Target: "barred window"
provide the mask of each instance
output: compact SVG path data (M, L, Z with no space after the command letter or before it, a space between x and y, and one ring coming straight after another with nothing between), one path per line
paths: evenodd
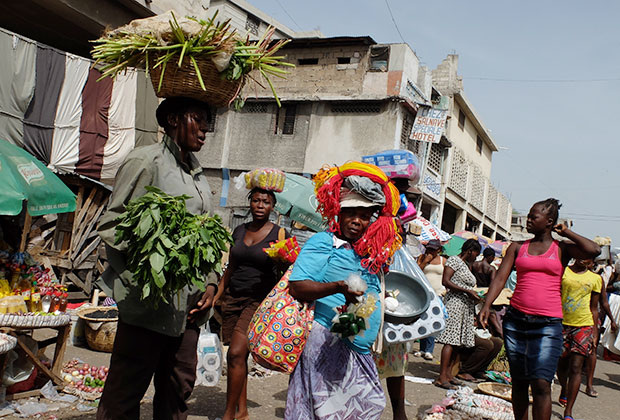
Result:
M403 122L400 141L401 141L401 145L405 148L407 147L408 140L411 133L414 121L414 117L410 113L406 112L404 117Z
M279 134L290 135L294 134L295 123L296 117L296 104L288 104L290 105L285 105L280 108L276 108L275 125L274 134Z
M258 36L258 31L260 24L260 19L255 16L248 14L246 21L245 28L249 32L253 34Z
M211 106L209 114L209 118L207 122L207 130L205 130L209 133L211 133L215 132L216 124L217 113L217 109L212 107Z
M438 174L441 174L442 162L443 154L443 150L442 146L438 143L433 143L431 146L427 164L429 168Z
M407 145L408 145L407 149L411 151L416 155L417 155L421 163L425 152L425 148L427 143L416 140L413 140L409 139Z
M243 112L252 113L265 113L269 112L269 104L261 102L252 102L250 103L246 103L242 109Z
M349 103L350 102L334 103L331 104L331 112L336 113L379 113L381 110L381 102L362 102L356 101Z

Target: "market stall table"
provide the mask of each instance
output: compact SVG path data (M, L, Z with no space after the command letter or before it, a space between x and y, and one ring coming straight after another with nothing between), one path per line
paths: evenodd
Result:
M63 382L61 375L61 371L68 338L70 333L71 325L69 315L45 316L32 316L4 314L0 316L0 328L15 339L17 345L25 353L27 358L35 365L37 369L49 378L58 387L63 387ZM40 350L51 345L55 345L52 360L51 369L46 366L30 349L23 340L26 331L33 331L47 328L54 330L56 333L54 337L42 340L35 340ZM28 391L9 395L6 399L17 399L32 396L32 391ZM3 371L6 358L6 354L0 355L2 371Z

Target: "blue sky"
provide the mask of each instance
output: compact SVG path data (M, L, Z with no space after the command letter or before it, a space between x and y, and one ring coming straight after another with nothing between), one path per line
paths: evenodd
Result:
M620 245L620 33L620 2L615 1L531 0L460 0L442 1L388 0L398 28L404 39L416 52L423 64L433 69L450 53L459 53L459 73L464 79L464 90L498 145L503 149L493 156L492 182L510 198L515 209L526 213L533 202L550 197L558 198L563 204L560 215L574 219L574 230L587 236L611 236L616 247ZM252 4L295 30L319 29L327 36L350 35L369 35L379 42L402 42L384 0L345 1L341 0L249 0Z

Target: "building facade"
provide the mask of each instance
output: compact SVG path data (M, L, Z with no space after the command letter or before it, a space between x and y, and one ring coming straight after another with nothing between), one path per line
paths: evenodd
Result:
M478 233L494 239L506 239L510 231L512 206L507 197L496 189L491 180L492 157L498 148L489 131L485 127L479 115L464 93L462 79L458 75L458 56L451 54L433 71L433 84L442 95L447 106L448 112L445 135L451 147L441 150L440 146L433 145L435 150L431 147L428 161L426 181L433 180L440 180L439 196L432 197L430 220L439 225L448 232L466 230ZM424 205L428 205L425 196Z

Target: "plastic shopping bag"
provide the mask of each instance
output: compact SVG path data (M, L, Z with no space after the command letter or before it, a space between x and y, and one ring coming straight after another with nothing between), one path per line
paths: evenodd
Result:
M211 386L216 386L221 376L222 366L222 353L221 344L218 335L210 332L209 324L207 323L201 327L198 341L197 352L198 359L196 369L196 385Z
M416 260L404 246L395 252L390 269L400 271L411 275L421 280L426 286L431 293L432 299L427 311L417 320L411 324L403 324L397 325L386 322L384 328L384 336L387 343L406 342L438 334L445 329L446 311L441 299L434 291L423 272L418 265Z

